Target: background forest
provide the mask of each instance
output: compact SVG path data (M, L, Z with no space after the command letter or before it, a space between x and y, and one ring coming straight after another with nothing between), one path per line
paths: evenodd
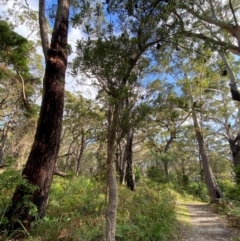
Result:
M178 240L181 231L177 222L177 203L179 199L192 198L211 203L218 210L227 213L236 219L240 219L240 94L238 90L240 63L240 29L239 0L224 1L216 0L161 1L129 0L85 1L65 0L51 1L39 0L38 10L31 9L31 1L14 1L6 7L6 1L0 0L1 5L0 18L0 233L0 239L9 241L13 238L31 240L93 240L118 241ZM73 30L79 38L67 42L68 33ZM70 81L75 84L65 90L65 83ZM28 34L21 35L23 27Z

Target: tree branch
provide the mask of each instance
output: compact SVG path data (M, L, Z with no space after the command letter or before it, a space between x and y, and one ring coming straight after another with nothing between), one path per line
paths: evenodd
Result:
M24 105L28 112L29 110L30 112L30 105L28 101L26 96L25 85L24 80L22 76L19 72L18 70L17 73L20 79L21 79L22 85L22 96Z
M57 169L54 170L54 175L61 176L61 177L65 177L70 176L70 174L62 172Z
M219 51L219 55L220 55L224 63L228 73L230 77L230 89L232 97L233 100L240 101L240 93L238 89L236 84L236 80L235 75L224 53L223 53Z
M229 0L229 5L232 12L233 16L236 26L238 26L238 22L236 17L235 12L232 5L232 0Z
M190 8L186 5L184 5L183 8L184 9L190 13L195 17L210 24L212 24L221 28L221 29L225 29L227 31L231 34L233 34L233 30L231 26L230 26L226 23L216 19L215 16L206 17L202 15L199 14L192 9Z
M189 31L183 31L182 33L187 36L194 37L201 39L205 41L208 41L212 43L220 46L225 47L230 51L235 54L240 56L240 47L239 47L235 45L230 44L220 40L216 40L203 34L194 33Z
M46 62L47 56L47 52L49 48L48 31L47 24L47 20L45 14L45 0L39 0L39 17L40 33L42 45L43 52L44 54L45 60Z

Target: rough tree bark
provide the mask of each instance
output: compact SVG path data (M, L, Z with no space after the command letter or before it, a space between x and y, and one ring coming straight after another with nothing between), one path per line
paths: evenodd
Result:
M11 205L7 212L7 217L12 220L10 230L15 229L20 227L19 222L17 224L14 218L16 216L26 230L29 230L31 222L35 220L36 216L31 215L28 205L23 205L26 201L37 206L37 218L42 218L45 214L48 198L59 148L62 125L62 119L64 103L64 89L65 75L67 64L67 54L66 50L67 42L68 28L69 8L70 0L58 0L58 4L54 27L50 47L47 38L45 11L45 0L39 0L39 20L42 44L46 62L45 74L43 81L43 98L37 128L33 145L26 164L23 170L22 175L30 185L37 187L33 190L21 185L17 187L13 196Z

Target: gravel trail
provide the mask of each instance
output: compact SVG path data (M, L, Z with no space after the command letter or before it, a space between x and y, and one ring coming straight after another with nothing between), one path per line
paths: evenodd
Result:
M226 221L218 215L213 212L210 207L206 204L184 204L187 208L189 212L191 220L191 230L187 230L184 234L182 241L231 241L240 240L240 231L229 227Z

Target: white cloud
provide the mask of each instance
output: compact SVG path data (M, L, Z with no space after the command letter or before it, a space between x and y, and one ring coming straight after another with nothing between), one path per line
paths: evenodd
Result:
M25 25L22 25L22 18L24 18L23 11L26 11L26 8L21 8L21 5L24 5L25 7L29 7L29 9L36 11L38 10L38 1L36 0L24 0L20 3L16 3L15 1L9 0L3 5L0 4L0 15L2 19L4 19L9 22L15 26L14 31L15 31L21 35L29 39L36 38L37 31L36 26L38 24L36 21L29 19L25 18Z
M84 76L78 76L77 79L73 79L73 77L69 74L67 74L66 77L66 89L69 91L75 92L76 91L80 91L85 98L94 99L96 98L97 92L96 87L95 89L92 85L91 87L91 81L88 79L84 78L84 81L82 81L83 77ZM71 62L76 56L76 41L84 38L84 35L80 29L74 28L73 29L70 25L68 36L68 44L70 44L72 49L72 53L68 58L68 62ZM82 82L83 84L79 84ZM66 71L69 72L69 71L70 70Z

